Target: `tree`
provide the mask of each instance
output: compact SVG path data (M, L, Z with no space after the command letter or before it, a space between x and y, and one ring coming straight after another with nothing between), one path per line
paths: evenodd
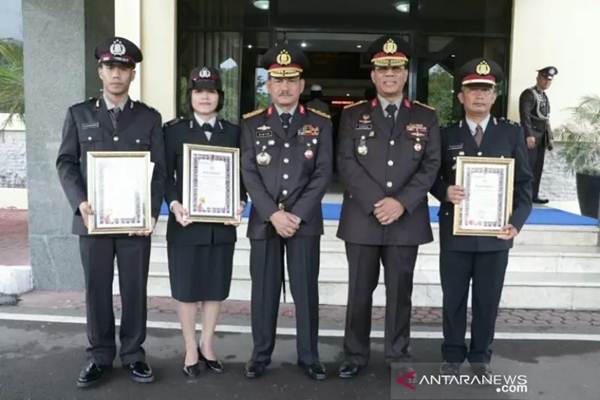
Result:
M22 43L14 40L6 39L0 41L0 112L4 112L9 114L9 116L0 130L2 130L11 122L15 115L22 119L25 111L24 85L23 72L23 48Z

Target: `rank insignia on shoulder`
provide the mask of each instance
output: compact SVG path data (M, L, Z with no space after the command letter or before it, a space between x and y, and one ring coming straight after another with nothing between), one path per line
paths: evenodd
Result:
M325 118L331 119L331 117L328 113L315 109L316 108L307 107L308 110L316 114Z
M172 126L182 121L184 119L180 117L177 117L165 123L166 128L167 127Z
M245 114L241 117L244 119L246 119L257 115L261 113L266 109L264 108L260 108L258 109L253 111Z
M419 123L414 123L406 125L406 130L409 136L413 138L419 138L426 137L428 133L428 131L427 127Z
M315 126L310 124L305 124L302 128L298 130L298 135L303 136L308 136L312 137L315 136L319 136L320 131L318 127Z
M413 104L416 104L425 108L427 108L431 110L434 110L435 112L435 108L426 104L420 102L416 100L415 101L414 99Z
M270 137L273 135L271 127L265 124L264 124L256 128L256 137Z
M345 106L344 109L348 109L367 102L367 100L362 100L357 102L356 102Z

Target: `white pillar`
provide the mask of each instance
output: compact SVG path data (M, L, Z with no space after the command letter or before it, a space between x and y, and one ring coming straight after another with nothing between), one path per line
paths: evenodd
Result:
M592 94L600 94L600 81L597 70L600 63L600 52L597 48L596 40L600 37L600 24L597 19L600 14L600 1L595 0L514 0L511 52L508 117L519 122L518 101L520 93L526 88L535 85L536 70L549 65L557 66L559 72L547 93L551 104L551 124L557 128L569 118L568 108L576 105L582 96Z
M141 0L114 0L115 28L115 35L124 37L136 44L142 50L145 59L145 54L143 49L141 25L142 27ZM135 100L142 99L142 95L141 86L143 66L145 61L137 65L136 70L136 78L130 87L129 93L131 98Z

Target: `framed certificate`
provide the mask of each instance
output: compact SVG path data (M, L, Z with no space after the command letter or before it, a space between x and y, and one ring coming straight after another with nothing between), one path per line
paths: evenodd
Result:
M214 222L218 223L233 222L240 222L241 217L237 215L240 199L240 185L239 148L208 146L192 144L183 144L183 177L182 204L188 211L190 220L194 222Z
M512 210L514 175L514 158L474 157L458 156L456 162L456 185L465 187L465 198L460 204L455 205L454 212L453 231L454 235L481 236L496 236L501 233L501 228L508 223Z
M88 234L112 234L131 233L135 231L152 229L151 214L150 185L153 169L149 152L117 152L89 151L87 155L87 181L88 199L93 211L88 222Z

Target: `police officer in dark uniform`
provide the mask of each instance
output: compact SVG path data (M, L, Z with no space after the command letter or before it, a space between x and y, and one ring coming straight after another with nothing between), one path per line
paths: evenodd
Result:
M410 362L409 342L410 334L411 296L418 245L433 241L426 196L436 178L440 162L438 118L430 107L415 101L409 101L403 93L408 75L409 45L401 39L390 35L378 39L368 48L373 68L370 76L378 95L369 101L362 101L346 107L341 117L337 157L339 175L345 189L337 236L346 242L346 251L349 268L349 286L344 343L345 360L338 371L341 378L353 378L368 364L370 351L370 341L372 294L377 286L381 261L384 267L386 291L385 340L385 362Z
M268 71L267 87L272 103L267 109L261 109L245 115L242 126L242 155L241 166L244 183L252 203L247 233L251 243L250 268L252 283L251 308L254 349L245 369L246 378L261 377L270 361L274 346L285 251L292 295L296 306L298 364L311 379L326 379L325 369L320 362L317 348L318 334L318 284L320 245L320 237L323 233L321 202L332 176L332 152L331 123L328 115L297 103L305 85L302 75L308 60L299 48L289 45L281 45L270 49L262 58L263 65Z
M443 363L440 369L442 374L459 375L462 362L468 359L475 374L481 376L490 376L491 345L494 336L495 322L508 261L508 253L531 210L531 185L532 177L528 162L525 142L521 128L516 124L494 118L489 113L496 99L495 84L502 80L503 73L500 67L491 60L479 58L466 63L459 72L461 87L458 97L464 108L465 118L442 130L442 166L431 192L441 201L439 217L440 235L440 274L443 293L443 328L444 338L442 346ZM457 156L505 157L514 159L514 186L513 207L510 220L499 236L457 236L453 234L454 205L460 203L465 197L464 188L455 185ZM472 281L472 311L471 340L469 350L465 343L468 292Z
M218 112L223 108L224 96L219 70L205 66L195 68L191 71L188 86L188 96L192 117L175 119L166 123L164 128L165 136L167 175L165 197L170 209L167 231L169 274L172 296L177 302L177 312L181 325L186 350L183 369L183 373L189 377L197 377L204 364L210 372L223 373L225 368L215 355L213 348L213 338L221 303L228 297L231 283L234 248L236 240L236 227L231 223L191 223L188 210L183 207L184 144L239 148L240 127L218 117ZM202 308L202 331L200 341L196 340L196 318L199 302ZM237 181L240 186L240 196L245 203L246 197L245 188ZM237 209L238 215L243 212L243 203Z
M536 85L523 91L520 96L519 101L519 108L521 125L524 131L529 155L530 166L534 176L533 187L533 202L540 204L548 203L547 199L539 198L539 189L543 168L546 149L551 150L553 148L551 127L549 122L550 106L548 98L545 92L550 86L554 77L558 72L557 68L552 66L548 66L537 71Z
M142 347L146 334L146 287L148 275L151 241L150 237L151 231L139 231L134 235L88 235L87 225L89 216L94 212L88 202L86 166L86 155L88 151L150 151L154 168L151 183L151 213L153 227L159 214L164 188L165 173L164 146L160 113L140 102L131 100L128 95L129 87L135 76L135 64L142 61L142 53L137 46L125 38L113 37L99 44L95 50L95 56L98 61L98 73L103 85L103 94L98 99L93 98L70 107L67 113L57 160L57 168L61 184L74 213L72 232L79 235L81 258L85 276L88 338L90 346L87 350L89 364L82 370L77 382L78 387L87 387L97 382L112 365L116 353L112 290L115 255L118 261L120 290L122 301L122 315L119 335L121 340L120 358L124 367L129 370L131 378L136 382L145 383L154 381L152 369L145 361L145 353Z

